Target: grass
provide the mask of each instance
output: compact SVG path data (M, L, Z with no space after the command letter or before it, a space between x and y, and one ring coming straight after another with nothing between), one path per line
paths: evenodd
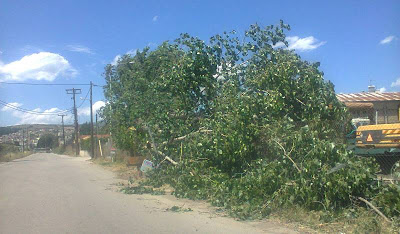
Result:
M363 207L356 207L349 208L345 211L338 214L333 212L328 215L323 212L310 211L297 206L288 206L276 210L271 214L271 218L278 218L278 219L292 224L301 229L309 228L318 233L384 233L399 233L400 229L400 220L395 220L391 223L389 223L384 220L373 211Z
M143 180L142 174L141 173L136 166L128 166L125 160L118 160L115 162L111 162L111 159L107 158L103 158L99 157L99 158L92 159L92 162L101 166L117 174L117 177L121 179L138 182L142 180Z
M25 157L31 154L33 153L29 151L23 152L19 152L20 148L17 146L12 144L8 144L4 143L5 144L0 144L0 162L8 162L17 159Z
M70 156L75 156L75 149L70 145L66 145L68 146L63 147L65 146L60 146L54 149L53 148L53 153L58 154Z
M28 156L32 154L33 153L29 151L27 152L23 152L25 153L19 152L12 152L0 155L0 162L8 162L13 160L22 158Z

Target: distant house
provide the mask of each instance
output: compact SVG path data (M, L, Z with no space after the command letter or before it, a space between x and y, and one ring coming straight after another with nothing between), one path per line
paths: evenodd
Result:
M368 118L372 124L381 124L400 123L400 92L389 92L383 93L375 91L375 86L368 86L368 92L355 93L349 94L337 94L338 100L344 103L348 108L348 109L351 114L353 119L358 118Z

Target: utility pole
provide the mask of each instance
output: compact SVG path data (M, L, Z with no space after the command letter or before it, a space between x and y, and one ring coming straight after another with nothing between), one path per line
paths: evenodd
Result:
M29 127L27 127L26 130L26 137L27 143L25 148L26 148L28 152L30 149L30 140L29 131Z
M98 114L96 113L95 117L96 131L96 137L98 137Z
M71 94L73 95L72 100L73 98L74 108L74 116L75 134L75 139L76 155L77 157L80 153L79 140L79 131L78 120L76 104L75 95L77 94L81 94L81 89L77 89L73 88L74 89L66 89L67 94Z
M29 129L29 125L26 129L26 134L27 144L26 145L27 151L30 151L30 140Z
M98 150L97 152L98 146L98 140L99 142L98 133L98 117L97 119L98 115L97 112L95 117L96 125L96 157L98 157L98 152L97 154Z
M64 121L63 120L64 116L67 116L64 114L59 114L58 116L62 117L62 127L63 141L63 145L65 148L66 144L65 138L64 125Z
M24 154L25 148L25 133L23 132L25 132L23 128L22 130L22 151Z
M91 125L91 157L93 158L95 157L94 152L94 135L93 131L94 133L93 120L93 98L92 96L93 84L91 80L90 85L90 109Z
M110 115L109 115L110 120L109 124L110 122L110 136L109 140L110 138L109 144L110 142L110 156L111 154L111 149L113 148L112 133L112 104L111 106L112 100L112 93L111 95L112 89L112 85L111 78L110 76L109 86L110 98L109 102L110 108Z

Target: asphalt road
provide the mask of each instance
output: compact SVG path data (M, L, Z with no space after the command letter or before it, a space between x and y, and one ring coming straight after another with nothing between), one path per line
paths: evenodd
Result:
M286 233L290 230L277 226L267 226L267 229L263 229L225 217L212 217L208 214L197 212L178 213L165 211L165 204L156 199L149 199L149 196L135 195L126 195L116 191L114 185L118 181L113 174L96 165L91 164L87 159L41 153L32 155L22 159L0 164L0 233L259 233L263 232L276 233Z

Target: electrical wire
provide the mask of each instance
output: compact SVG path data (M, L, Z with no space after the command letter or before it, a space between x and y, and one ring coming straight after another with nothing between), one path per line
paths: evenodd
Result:
M0 105L4 106L11 109L22 112L34 115L58 115L62 113L66 113L66 111L64 112L59 112L55 113L51 112L40 112L42 113L27 111L22 109L16 108L15 107L11 105L11 106L4 103L0 102Z
M66 113L70 111L70 110L59 111L55 112L40 112L32 110L22 109L12 105L7 104L9 103L0 102L0 105L4 106L11 109L22 112L35 115L56 115Z
M4 101L0 100L0 104L2 104L2 105L10 108L15 110L19 110L23 112L28 112L32 114L44 114L48 115L50 113L48 112L43 112L34 110L30 110L13 105ZM51 112L51 114L60 114L68 112L74 109L72 107L71 109L56 111L58 112Z
M23 112L31 114L46 115L54 115L63 114L67 112L73 111L73 108L65 110L54 112L48 113L50 112L43 112L32 110L30 110L16 106L4 101L0 100L0 105L2 105L8 107L8 108ZM89 89L85 97L77 108L80 108L85 102L90 92L90 89Z
M88 86L91 84L68 84L64 83L52 84L47 84L33 83L17 82L8 82L0 81L0 84L13 85L24 85L41 86Z
M56 115L63 114L68 112L73 111L74 108L59 111L55 112L41 112L33 110L30 110L16 106L13 105L7 102L0 100L0 105L7 107L14 110L30 114L37 115ZM91 85L89 84L44 84L24 83L16 83L4 82L0 81L0 84L9 84L28 85ZM79 106L76 107L77 109L81 107L85 102L90 92L90 88L82 101ZM98 85L93 85L96 86Z
M90 92L90 89L89 89L85 97L82 101L82 102L77 108L77 109L81 107L87 99L88 96Z
M93 87L100 87L101 88L108 87L108 85L99 85L93 84Z

